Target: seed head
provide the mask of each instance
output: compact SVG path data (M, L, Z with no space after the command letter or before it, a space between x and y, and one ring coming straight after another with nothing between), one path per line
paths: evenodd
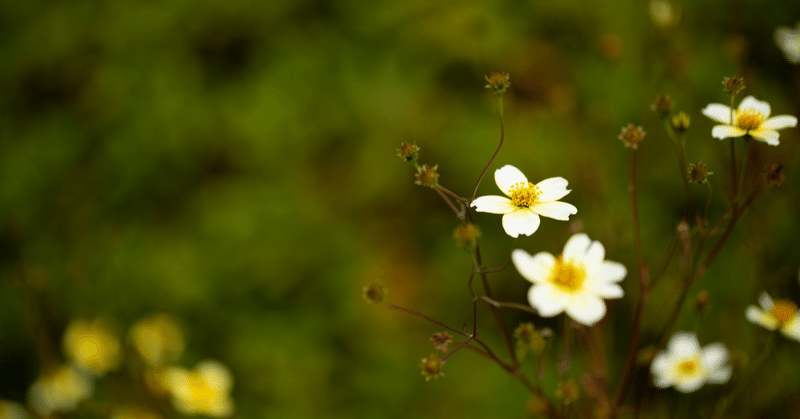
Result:
M622 132L618 137L623 143L625 147L636 149L638 148L638 144L643 140L646 134L641 126L635 128L631 123L627 126L622 128Z
M452 343L452 336L447 332L436 332L431 336L430 341L436 349L441 350L439 351L446 352L448 349L448 345Z
M672 111L674 106L674 102L669 95L663 95L656 98L654 102L651 106L651 109L659 114L659 116L664 117L668 115Z
M430 166L423 164L418 168L418 172L414 175L416 179L415 184L427 187L434 188L438 185L438 180L439 176L438 171L438 165Z
M397 150L397 156L408 162L415 161L418 157L419 151L420 149L415 143L403 142Z
M474 248L481 233L479 229L475 224L471 223L467 223L456 228L453 233L455 241L461 246L468 248Z
M743 78L739 76L734 75L730 77L725 77L722 82L724 87L723 91L729 94L734 96L738 94L742 90L746 87Z
M674 129L678 132L682 133L688 130L690 123L690 118L685 112L681 112L674 116L673 116L671 121Z
M499 96L502 96L510 84L509 77L509 73L503 73L497 70L493 70L491 74L484 77L488 83L485 87L493 90L493 92Z
M706 164L701 161L696 164L692 163L687 169L687 177L690 182L701 184L706 183L709 175L714 173L709 171Z
M443 362L441 362L439 357L434 353L430 357L422 359L420 364L421 370L421 374L425 377L426 381L428 381L432 378L437 379L444 375L442 371Z
M369 284L364 286L363 291L363 296L367 301L371 303L375 303L379 304L384 302L385 296L388 290L381 283L377 282L373 282Z

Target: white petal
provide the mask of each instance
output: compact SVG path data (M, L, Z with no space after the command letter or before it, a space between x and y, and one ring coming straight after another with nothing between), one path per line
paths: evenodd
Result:
M587 286L587 288L590 288L596 295L605 299L611 299L620 298L624 296L624 291L618 284L598 281L591 281Z
M510 196L509 193L511 187L518 183L523 183L527 184L528 181L525 175L517 168L511 165L506 165L495 171L495 181L500 190L505 194Z
M568 181L561 177L553 177L540 181L537 185L541 193L538 197L538 201L543 202L548 202L557 200L568 194L571 191L565 188L568 186Z
M579 233L570 237L566 243L564 248L563 255L563 260L576 260L582 262L585 256L587 250L591 242L587 234L583 233Z
M530 236L538 229L540 223L540 219L538 215L529 209L523 208L503 215L502 222L504 229L509 236L517 238L519 234Z
M477 197L472 203L471 206L476 208L476 211L481 212L497 214L505 214L513 211L517 209L511 200L505 197L493 195Z
M603 300L589 293L582 293L571 297L565 309L566 313L574 320L582 324L589 326L593 325L603 318L606 313L606 306Z
M775 146L779 145L779 134L777 131L769 129L764 129L760 127L758 129L747 132L755 139L766 143L769 145Z
M558 201L553 201L551 202L543 202L537 203L531 206L531 210L543 216L564 221L568 221L570 215L577 213L577 208L570 204Z
M754 305L751 305L747 307L745 315L747 319L751 322L762 326L770 330L774 330L777 329L779 323L775 317L767 313L760 310Z
M540 252L533 256L521 249L515 249L511 255L512 260L520 275L527 280L533 283L537 283L547 281L552 277L554 268L556 263L556 259L553 255L546 252Z
M759 296L758 300L760 305L763 309L764 310L768 312L772 310L774 305L773 301L770 297L766 292L762 292Z
M654 384L656 387L665 388L674 385L674 376L672 372L674 369L670 357L664 352L660 352L654 359L651 365L651 373L654 379Z
M605 256L605 250L602 244L598 241L592 241L587 250L585 255L584 262L588 265L594 265L596 266L602 263Z
M706 379L708 383L720 384L724 384L728 382L732 374L732 366L725 366L715 370L710 373Z
M724 344L720 343L713 343L702 349L702 360L706 367L711 370L715 370L724 364L728 359L728 352Z
M708 117L715 121L726 124L731 124L731 115L732 111L730 107L722 104L714 103L705 107L702 111L703 114Z
M739 137L744 135L748 132L739 128L729 125L717 125L712 128L712 137L720 139L731 138Z
M780 330L784 335L790 338L795 340L800 341L800 315L796 314L793 319L790 320L783 325Z
M753 96L746 96L740 103L737 110L741 112L748 109L751 109L761 113L768 118L771 112L771 108L768 102L756 100Z
M780 116L775 116L768 119L761 124L761 128L772 129L774 130L792 127L796 126L798 121L796 117L788 115L778 115Z
M697 374L689 378L682 379L677 381L675 384L676 391L677 390L684 393L688 393L693 392L697 390L702 387L705 382L705 377L699 374Z
M674 355L691 356L700 351L700 346L695 334L690 332L676 332L670 339L668 343L668 349L670 353Z
M528 296L529 302L532 307L536 309L541 317L552 317L562 313L569 299L569 295L558 289L554 285L547 283L533 285L529 291Z
M607 261L603 261L600 265L592 271L592 275L603 281L609 282L618 282L625 278L627 274L627 270L625 266L619 262Z

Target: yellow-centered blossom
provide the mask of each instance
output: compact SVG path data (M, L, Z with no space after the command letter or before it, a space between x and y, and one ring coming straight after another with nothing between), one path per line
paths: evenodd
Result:
M51 371L46 372L33 383L29 390L29 402L32 409L45 417L55 412L69 412L75 409L79 402L90 397L93 391L93 383L91 378L84 372L74 367L63 365Z
M771 108L768 102L756 100L753 96L747 96L740 103L737 109L732 110L729 106L717 103L710 104L703 109L702 113L713 120L723 124L712 127L712 137L720 139L737 137L748 135L759 141L775 146L779 144L779 136L778 129L793 127L797 126L797 118L789 115L782 115L770 117Z
M512 261L521 275L534 284L529 290L528 297L530 303L542 317L552 317L564 312L577 322L590 326L602 319L607 311L604 299L622 298L623 290L618 284L627 274L626 268L621 263L604 260L605 250L601 243L597 241L592 242L586 234L581 233L572 236L565 245L563 254L558 257L546 252L541 252L532 256L523 250L517 249L512 252Z
M540 215L560 220L568 221L570 215L577 213L577 209L573 205L558 201L571 191L566 188L568 183L564 178L556 177L546 179L536 184L531 183L521 171L512 165L506 165L495 171L495 180L498 187L507 197L493 195L478 197L471 204L477 211L498 214L503 214L502 223L505 232L510 236L515 238L521 235L531 235L538 229L540 222Z
M156 314L139 320L132 328L130 334L131 339L135 347L146 363L151 366L158 367L177 359L182 352L184 347L184 340L182 332L173 318L165 314Z
M89 371L95 375L102 375L118 366L120 359L120 343L116 336L104 321L98 319L90 322L83 320L73 320L68 326L63 337L63 345L67 356L77 367Z
M746 310L746 318L751 322L762 326L773 331L778 329L788 338L800 341L800 314L798 311L798 306L790 300L780 299L773 301L766 292L762 292L759 298L759 302L761 309L754 305L748 306Z
M194 370L190 371L179 367L171 367L166 371L165 384L171 395L174 407L183 414L189 415L200 414L212 417L227 417L233 414L234 405L229 393L233 384L233 378L228 368L219 362L210 360L206 360L199 363Z
M666 351L662 351L656 355L651 365L651 370L655 387L666 388L674 385L676 390L686 393L695 391L707 383L724 384L730 379L732 368L726 364L729 356L728 351L723 343L714 343L702 348L699 343L695 334L688 332L678 332L673 335L668 343Z

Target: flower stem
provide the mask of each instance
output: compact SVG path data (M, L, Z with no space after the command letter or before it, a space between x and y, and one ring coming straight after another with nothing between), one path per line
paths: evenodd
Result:
M483 178L499 152L503 144L504 138L504 126L503 105L502 96L498 96L498 106L500 118L500 141L497 148L489 161L481 173L475 185L473 192L469 201L470 203L474 200L479 186Z
M724 413L731 401L736 399L746 388L752 381L753 375L768 357L774 345L775 337L778 331L773 331L768 339L761 352L754 362L753 361L747 374L739 379L739 385L732 390L727 396L718 402L714 412L713 419L720 419L724 417Z

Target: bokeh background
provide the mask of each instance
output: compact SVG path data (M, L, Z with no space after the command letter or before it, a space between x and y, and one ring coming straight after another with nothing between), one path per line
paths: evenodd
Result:
M573 191L565 200L580 209L572 224L544 219L537 234L513 241L503 233L498 215L478 214L485 264L500 267L513 247L559 253L571 230L581 229L605 244L608 258L635 267L628 193L628 152L617 138L623 124L642 125L648 134L640 149L640 205L646 256L652 265L660 263L682 211L684 192L675 155L659 117L648 108L658 94L669 94L692 119L686 142L689 162L705 161L713 172L711 214L716 219L728 207L729 143L710 138L712 123L699 112L708 102L727 102L720 80L735 73L745 76L748 93L771 103L774 114L800 114L800 70L786 61L772 37L777 26L793 26L800 16L800 3L748 0L671 3L671 11L644 1L424 1L384 2L304 0L200 2L80 1L3 2L0 6L0 268L0 398L25 404L27 391L47 363L62 357L61 338L70 320L102 317L111 323L125 346L130 325L152 313L168 313L181 325L187 343L178 364L191 368L203 359L217 359L232 370L236 418L355 418L524 417L529 393L498 367L466 351L448 360L443 378L425 383L417 364L434 351L427 339L438 327L363 301L362 285L382 280L393 303L418 309L457 326L472 321L466 280L472 267L468 254L454 244L451 232L459 223L435 193L413 184L413 168L394 156L401 141L414 141L422 148L420 162L439 165L442 185L467 196L500 139L496 100L482 78L494 68L510 73L512 85L505 98L506 142L491 170L512 163L534 180L563 175ZM766 162L781 162L787 175L783 185L762 194L741 221L722 254L692 291L676 328L696 331L704 343L721 341L744 359L755 357L769 332L745 321L744 310L765 289L774 296L800 300L798 129L785 129L779 147L752 144L746 186ZM800 343L778 337L774 351L728 417L800 416ZM625 299L613 302L602 326L614 384L619 375L637 293L636 282L628 278ZM128 390L132 372L123 368L95 381L95 397L64 417L103 418L116 403L151 403ZM674 262L653 292L644 323L645 344L654 344L676 297L678 271ZM670 390L655 392L650 407L661 418L677 403L702 413L726 388L709 386L687 397ZM524 303L528 284L511 268L491 277L498 299ZM503 353L489 310L479 312L484 337ZM558 330L559 322L508 311L510 329L523 320ZM690 302L701 289L710 293L710 307L700 318ZM478 195L498 193L489 171ZM705 188L693 186L695 207L703 205ZM552 397L557 381L548 374L544 388ZM578 363L568 374L578 380L582 372Z

